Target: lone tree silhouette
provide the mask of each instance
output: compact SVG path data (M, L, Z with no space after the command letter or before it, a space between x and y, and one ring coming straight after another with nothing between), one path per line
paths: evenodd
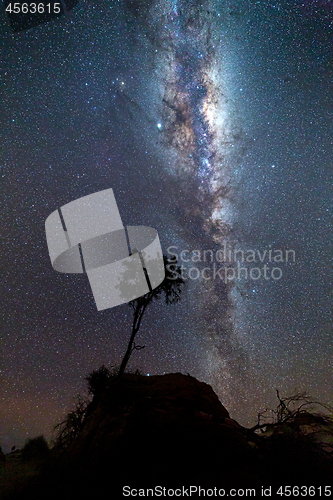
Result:
M145 346L136 345L134 341L136 335L139 330L143 316L149 304L155 300L159 300L163 294L164 295L166 304L172 304L177 303L180 299L182 288L185 281L181 274L181 268L177 265L177 261L173 259L170 259L164 255L163 257L165 270L165 277L162 283L153 290L142 296L129 302L130 307L133 309L133 316L132 331L126 352L120 366L118 377L122 376L133 351L143 349Z

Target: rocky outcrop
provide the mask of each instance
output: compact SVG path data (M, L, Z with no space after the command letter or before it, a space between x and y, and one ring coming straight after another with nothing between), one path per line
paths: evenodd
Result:
M256 466L258 459L256 451L247 438L248 431L230 418L229 413L223 406L210 386L189 376L177 373L151 377L127 375L120 381L115 380L101 397L93 401L88 411L82 431L63 455L62 459L66 466L80 474L88 470L101 477L107 476L114 485L133 483L147 486L157 484L170 485L192 483L197 480L202 484L215 484L217 480L225 485L239 483L250 484L256 481L258 473Z

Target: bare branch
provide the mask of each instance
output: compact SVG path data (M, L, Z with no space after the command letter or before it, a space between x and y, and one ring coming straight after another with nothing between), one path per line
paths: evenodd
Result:
M296 392L294 395L286 397L281 397L278 389L276 389L277 398L279 402L275 409L266 409L258 413L257 420L257 424L250 429L252 431L268 427L277 426L286 423L291 423L295 421L298 415L302 414L309 413L309 410L313 410L316 406L327 411L332 412L332 407L314 400L305 392ZM318 412L312 412L312 415L323 418L328 423L332 423L332 417L323 414ZM267 419L270 418L266 415L269 411L272 414L271 421L266 423L262 422L263 419Z

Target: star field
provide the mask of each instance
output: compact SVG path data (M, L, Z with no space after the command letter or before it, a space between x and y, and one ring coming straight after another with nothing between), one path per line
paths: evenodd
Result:
M77 393L85 390L84 376L100 366L119 364L125 351L131 327L131 310L128 304L97 313L86 276L60 274L53 271L48 254L44 226L46 217L60 206L82 196L112 187L124 225L145 225L157 228L164 253L172 245L189 256L193 250L220 250L225 242L231 249L247 250L294 249L295 261L281 262L282 279L203 279L188 279L180 303L169 307L158 301L147 310L137 340L146 348L134 353L129 366L150 374L180 371L210 383L233 418L245 425L254 424L258 411L275 405L275 388L288 395L296 389L305 389L317 399L327 403L332 399L332 334L329 308L330 178L332 159L332 46L333 10L332 1L212 1L159 0L137 1L83 0L67 15L38 27L12 34L3 9L1 35L3 42L2 71L3 96L1 107L3 153L1 159L2 238L1 243L2 429L1 444L5 450L22 445L27 437L43 434L49 438L53 427L70 408ZM197 262L181 260L187 278L191 267L212 269L213 262ZM259 261L247 267L263 267Z

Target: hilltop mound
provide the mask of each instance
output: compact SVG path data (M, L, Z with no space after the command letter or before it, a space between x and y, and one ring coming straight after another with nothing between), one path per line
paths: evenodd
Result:
M121 484L134 483L140 485L168 484L172 486L195 481L210 482L222 474L224 481L231 482L239 479L239 470L241 466L244 482L252 482L255 472L252 462L255 455L247 440L247 430L231 419L228 412L223 406L210 386L191 377L176 373L151 377L127 375L120 381L115 380L105 392L93 401L88 411L82 431L64 453L61 459L64 464L80 474L87 470L93 470L100 476L104 474Z

